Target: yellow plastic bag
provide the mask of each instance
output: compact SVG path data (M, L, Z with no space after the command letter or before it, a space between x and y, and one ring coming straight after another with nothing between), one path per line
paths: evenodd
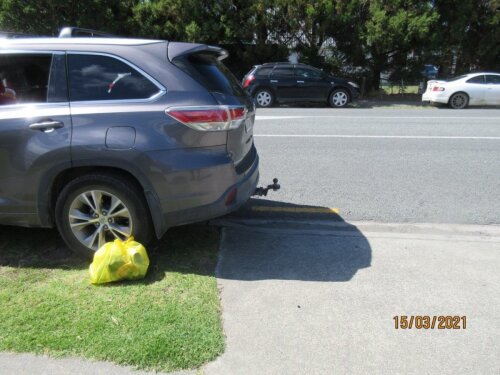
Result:
M146 274L149 266L149 259L146 250L143 245L135 241L132 236L128 240L124 241L117 239L115 241L104 244L94 255L93 261L89 267L90 281L93 284L100 284L127 279L132 280L143 278Z

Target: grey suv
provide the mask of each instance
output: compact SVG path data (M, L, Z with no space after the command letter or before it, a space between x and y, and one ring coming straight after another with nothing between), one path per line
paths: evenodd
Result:
M209 219L233 211L245 202L255 191L258 180L258 157L251 134L256 112L253 102L221 61L227 54L223 49L205 45L151 40L99 38L21 38L0 40L0 224L33 227L57 227L70 248L88 256L107 241L132 235L146 244L154 235L159 238L172 226Z

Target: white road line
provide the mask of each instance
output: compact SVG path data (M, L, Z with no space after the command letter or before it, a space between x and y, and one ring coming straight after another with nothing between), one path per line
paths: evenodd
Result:
M255 120L264 120L283 119L295 119L300 118L315 117L313 116L256 116ZM334 116L330 116L328 117L332 117Z
M314 116L256 116L256 121L263 120L269 120L292 119L325 118L352 119L415 119L419 120L432 119L442 119L447 120L451 119L470 120L489 120L500 121L500 117L473 117L461 116L463 117L455 116L414 116L346 116L324 115L316 115Z
M254 134L255 137L277 137L306 138L365 138L400 139L460 139L483 140L500 140L500 135L499 137L463 136L409 136L401 135L403 136L393 135L349 135L327 134L322 135L314 134Z

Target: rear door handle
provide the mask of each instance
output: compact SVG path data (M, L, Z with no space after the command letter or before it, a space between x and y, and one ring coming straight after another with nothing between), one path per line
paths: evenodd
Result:
M38 123L33 123L29 125L29 128L33 130L38 130L48 132L52 131L56 129L64 127L64 123L59 121L47 120L46 121L36 122Z
M278 83L278 80L270 80L271 83Z
M297 83L303 83L305 82L301 80L297 80Z

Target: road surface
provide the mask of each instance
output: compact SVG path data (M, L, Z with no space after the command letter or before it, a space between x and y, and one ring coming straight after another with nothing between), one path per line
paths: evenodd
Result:
M294 204L337 208L345 221L360 220L388 222L487 224L500 224L500 109L478 109L456 110L429 108L404 109L356 108L339 109L321 108L283 108L258 109L254 131L256 144L261 160L261 185L271 183L272 177L278 177L282 187L281 191L269 194L268 199Z

